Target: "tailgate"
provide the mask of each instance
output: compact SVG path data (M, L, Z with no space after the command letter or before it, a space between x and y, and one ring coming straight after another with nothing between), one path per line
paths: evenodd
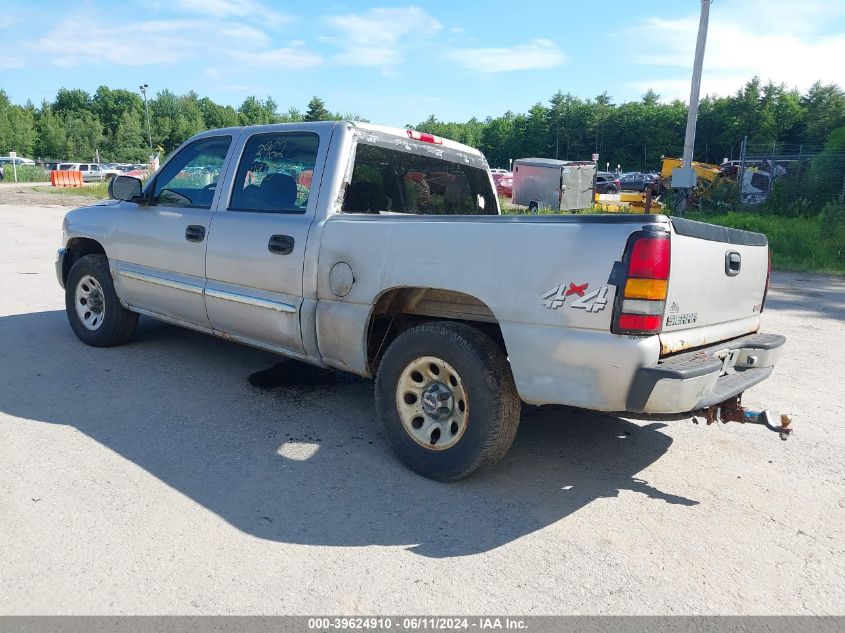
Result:
M759 329L759 318L765 294L769 267L767 237L762 234L672 217L671 265L663 328L660 337L663 355L705 345L755 332Z

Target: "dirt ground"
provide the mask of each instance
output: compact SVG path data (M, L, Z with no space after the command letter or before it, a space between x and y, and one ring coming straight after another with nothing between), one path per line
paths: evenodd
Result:
M31 184L25 183L14 183L2 182L0 186L0 205L37 206L51 208L57 208L68 209L96 202L98 197L75 194L68 194L39 191ZM49 183L39 185L38 189L45 186L49 187Z
M112 350L82 346L68 327L52 260L59 243L63 201L49 194L10 193L0 189L0 517L0 614L321 614L325 613L522 614L842 614L845 603L845 405L845 280L811 275L776 274L764 315L764 330L786 334L789 347L771 379L746 393L746 404L795 413L795 433L786 443L760 426L640 421L558 407L525 410L515 446L498 467L456 484L443 485L414 476L397 462L376 430L371 382L292 365L268 381L262 372L279 362L278 357L144 318L136 341Z

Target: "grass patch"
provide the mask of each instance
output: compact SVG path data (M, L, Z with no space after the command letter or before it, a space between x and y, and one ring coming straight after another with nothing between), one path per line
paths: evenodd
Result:
M693 213L686 216L691 219L729 227L764 233L768 238L772 255L772 266L778 270L804 272L816 272L845 275L845 222L822 213L812 216L792 217L746 212L729 212L718 214Z
M39 182L44 182L49 180L49 176L42 167L30 165L18 165L16 168L18 183ZM15 169L10 165L3 165L4 180L1 182L10 183L15 183Z
M716 213L692 212L683 216L693 220L762 233L768 237L772 256L772 265L776 270L800 272L814 272L841 275L845 274L845 212L841 204L829 204L818 214L789 217L766 211L735 211ZM499 197L502 215L528 214L525 208L515 207L508 198ZM577 213L608 213L602 207L594 206ZM554 213L550 210L540 210L540 214ZM663 213L671 212L666 208Z
M68 188L47 186L43 187L34 187L35 191L57 194L70 195L74 195L104 199L109 197L108 190L108 182L96 182L98 183L88 184L82 187Z

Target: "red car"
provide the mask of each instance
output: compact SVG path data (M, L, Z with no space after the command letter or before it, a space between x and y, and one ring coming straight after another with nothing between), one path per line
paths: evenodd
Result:
M508 198L512 197L513 175L510 171L506 173L494 173L493 178L497 194L508 197Z

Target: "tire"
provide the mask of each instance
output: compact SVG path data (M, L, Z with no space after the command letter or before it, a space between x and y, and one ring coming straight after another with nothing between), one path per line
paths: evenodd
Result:
M115 292L107 259L104 255L93 254L82 257L74 263L68 275L65 286L65 301L67 317L74 333L85 344L96 347L109 347L124 344L133 338L138 323L138 314L123 308Z
M515 438L520 418L521 404L506 356L490 338L474 328L462 323L444 321L421 324L403 332L389 346L380 363L375 386L375 401L378 421L389 444L400 460L413 471L427 478L447 482L465 478L495 464L507 453ZM431 371L431 365L436 366L439 373Z

